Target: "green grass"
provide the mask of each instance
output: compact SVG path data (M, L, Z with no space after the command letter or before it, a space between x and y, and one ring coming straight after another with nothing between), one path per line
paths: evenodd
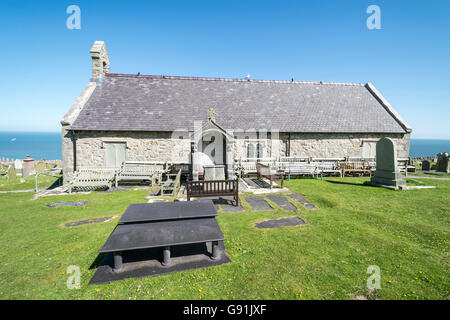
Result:
M240 213L220 213L218 219L226 240L225 244L232 263L215 267L169 274L164 276L125 280L103 285L87 285L95 270L89 268L97 257L97 253L118 221L67 228L61 226L66 222L96 217L120 215L130 203L144 202L148 191L141 190L124 192L83 194L45 197L31 201L32 193L0 194L0 299L350 299L352 295L367 295L366 282L369 275L365 273L369 265L378 265L381 269L381 289L370 296L382 299L449 299L449 233L450 181L421 180L410 184L437 185L437 189L395 191L361 185L365 178L330 178L325 180L303 179L287 181L286 185L294 191L304 194L308 200L318 206L319 210L306 210L300 205L298 215L308 223L301 226L262 230L254 228L255 221L294 215L280 209L252 213L244 202L245 211ZM81 269L81 290L69 290L66 286L66 267L77 264ZM68 207L48 208L44 205L51 202L90 200L86 207Z
M446 178L450 178L450 174L445 173L437 174L432 174L420 173L416 172L418 173L408 173L408 177L419 176L431 177ZM435 170L434 172L436 172Z
M35 189L35 175L31 175L25 178L25 182L21 182L21 177L17 175L16 179L8 180L6 176L0 176L0 191L24 190L31 189ZM58 178L46 176L44 175L38 175L38 187L41 188L48 187L54 184L58 185L58 179L61 176L57 174Z

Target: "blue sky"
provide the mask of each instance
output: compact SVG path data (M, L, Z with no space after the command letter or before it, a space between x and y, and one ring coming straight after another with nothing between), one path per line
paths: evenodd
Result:
M433 138L450 139L450 1L310 0L298 1L167 1L37 1L1 0L0 5L0 34L2 41L0 64L2 75L0 79L0 131L60 131L60 120L90 79L91 65L89 50L94 40L105 40L111 61L110 72L243 78L249 73L253 79L286 79L345 82L372 82L413 128L413 138ZM81 8L81 30L69 30L66 26L66 8L73 3ZM379 5L381 12L381 30L369 30L366 25L368 5Z

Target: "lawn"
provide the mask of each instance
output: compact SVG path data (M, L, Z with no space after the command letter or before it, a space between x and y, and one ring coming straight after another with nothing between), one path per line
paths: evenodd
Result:
M18 176L14 179L10 180L4 175L0 175L0 191L22 190L31 189L35 189L35 175L31 175L24 179L24 181L21 181L21 176ZM44 188L52 186L59 186L59 180L58 180L61 175L51 174L53 173L46 173L51 175L58 176L56 177L52 177L44 175L38 175L38 188ZM17 171L20 172L20 170Z
M436 185L437 189L395 191L361 185L365 178L328 178L323 181L319 179L300 179L288 181L286 185L293 191L304 194L307 200L318 206L319 210L307 210L297 204L300 209L296 214L306 221L307 225L261 230L254 228L255 221L294 215L281 209L254 212L247 209L239 213L219 213L218 220L226 238L225 245L233 263L205 269L193 270L156 277L129 279L102 285L87 285L96 269L90 267L97 257L97 253L116 224L118 218L109 222L68 228L61 226L66 222L96 217L120 215L130 203L144 202L148 191L140 190L122 192L81 194L44 197L30 201L34 193L14 193L0 194L0 299L350 299L355 295L367 295L366 282L369 275L365 272L371 264L381 268L381 290L371 294L368 298L389 299L446 299L450 298L449 266L450 181L420 180L419 184ZM66 287L67 269L71 264L81 268L81 289L70 290ZM91 201L84 207L66 207L48 208L44 204L60 201L83 201Z

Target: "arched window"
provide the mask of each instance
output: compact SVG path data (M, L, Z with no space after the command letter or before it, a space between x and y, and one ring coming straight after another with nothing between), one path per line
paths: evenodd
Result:
M247 158L254 158L255 156L254 144L252 143L248 143L247 146Z
M262 143L253 142L249 142L248 144L247 142L247 158L263 158L263 154L264 144Z

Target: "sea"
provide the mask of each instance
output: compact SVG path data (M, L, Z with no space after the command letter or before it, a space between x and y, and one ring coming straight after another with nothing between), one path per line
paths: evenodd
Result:
M29 154L31 158L37 159L56 160L61 159L61 149L62 147L61 132L0 132L0 159L4 158L23 159ZM435 156L440 152L450 152L450 139L411 139L410 152L410 157L420 157Z

